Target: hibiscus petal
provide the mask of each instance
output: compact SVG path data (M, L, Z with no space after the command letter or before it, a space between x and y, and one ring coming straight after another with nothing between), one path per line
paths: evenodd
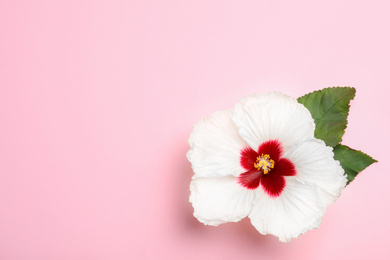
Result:
M254 169L254 165L259 154L250 147L249 147L242 149L240 162L242 167L247 170L249 171Z
M253 209L249 215L251 222L262 235L271 234L279 237L279 240L283 242L289 242L291 238L295 238L308 230L319 227L321 219L325 212L324 208L319 197L318 191L316 186L299 182L295 177L285 177L286 181L286 185L281 195L275 198L270 197L261 189L259 189L259 194L254 202Z
M274 170L273 168L272 171L272 175L283 176L295 176L296 174L296 170L294 165L289 159L285 158L281 158L275 166Z
M263 175L263 176L260 181L262 187L264 192L270 196L275 197L279 196L282 192L286 184L285 177L271 174L269 175Z
M285 157L290 159L294 163L297 173L296 177L303 182L312 183L318 186L321 198L325 206L326 206L334 202L340 195L343 188L345 187L347 180L343 169L340 165L339 161L333 159L334 155L331 147L326 146L322 140L312 139L290 149L285 153Z
M283 148L281 144L278 140L270 140L261 144L258 149L258 154L260 155L264 154L268 154L270 157L274 162L278 162L281 157L283 153Z
M315 126L314 121L309 111L303 105L298 103L296 99L278 92L274 92L258 95L252 95L242 99L234 108L233 113L233 120L239 129L240 136L256 151L262 143L271 140L279 140L285 149L314 136L314 132Z
M263 174L256 169L253 169L239 175L241 176L238 177L238 181L242 186L247 188L250 189L255 189L259 186L260 182L261 174Z
M201 120L196 124L188 142L191 148L188 152L187 155L188 160L192 163L192 167L196 177L211 177L231 175L237 176L246 170L240 165L241 151L243 148L248 146L243 139L239 136L237 127L235 125L232 120L232 110L217 112Z
M232 176L223 176L225 177L203 178L197 178L193 179L190 185L191 194L190 199L194 209L194 216L201 222L208 225L213 225L215 226L227 222L236 222L247 216L252 208L252 203L255 198L256 191L247 189L238 184L236 178Z

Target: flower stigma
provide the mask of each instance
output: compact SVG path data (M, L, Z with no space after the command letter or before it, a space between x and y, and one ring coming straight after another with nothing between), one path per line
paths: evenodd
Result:
M258 156L256 160L256 163L254 163L254 166L257 170L262 171L263 171L264 174L268 174L269 171L273 168L274 168L274 164L275 164L274 160L270 159L270 156L267 154L261 154L261 156Z

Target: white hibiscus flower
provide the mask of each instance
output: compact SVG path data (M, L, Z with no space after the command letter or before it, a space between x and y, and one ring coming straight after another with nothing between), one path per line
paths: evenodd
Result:
M253 95L242 99L232 110L217 112L203 119L196 124L189 140L190 149L187 155L194 172L190 186L191 193L190 200L194 208L194 216L202 223L215 226L227 222L236 222L247 216L258 231L262 234L271 234L279 237L280 241L287 242L310 229L318 228L326 207L338 198L347 181L344 171L338 161L334 160L332 148L326 146L324 142L314 137L315 124L310 112L293 98L280 93L267 93L260 95Z

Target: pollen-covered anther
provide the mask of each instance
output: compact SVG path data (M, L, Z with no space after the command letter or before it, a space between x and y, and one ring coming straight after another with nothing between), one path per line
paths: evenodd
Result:
M258 170L263 172L264 174L268 174L269 171L273 168L274 168L275 163L274 160L270 159L270 156L267 154L261 154L261 156L258 156L256 160L256 163L254 163L254 167Z

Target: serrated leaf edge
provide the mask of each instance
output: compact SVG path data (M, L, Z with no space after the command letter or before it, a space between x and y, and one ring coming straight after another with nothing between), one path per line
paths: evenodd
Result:
M361 170L362 171L356 172L356 174L352 180L348 180L346 185L348 185L363 171L374 163L377 163L378 161L369 155L365 153L360 150L357 150L349 147L349 146L341 144L337 144L344 146L347 150L351 150L357 152L358 152L366 156L372 160L373 162L368 165ZM347 167L342 165L340 160L338 160L335 158L333 159L337 161L341 164L340 165L344 170L345 172L346 168L347 168L355 172L356 171L349 167ZM332 148L334 149L336 146ZM346 172L345 174L347 175ZM334 151L333 152L334 154Z
M351 148L348 146L340 143L340 144L337 145L341 145L350 150L352 150L358 152L359 152L364 155L368 157L372 160L373 160L373 163L379 162L378 161L369 155L365 153L360 150L358 150ZM369 166L365 167L362 171L368 167ZM333 148L333 149L337 147L336 146L334 147Z
M350 108L350 101L351 101L355 98L356 94L356 90L354 87L346 86L332 86L334 87L329 87L318 90L316 90L306 94L305 95L298 98L297 99L298 103L300 103L303 105L299 100L300 99L304 98L309 95L314 94L312 93L323 91L329 89L336 89L349 88L353 90L353 95L351 99L350 99L348 103L348 107L346 119L347 122L345 127L342 130L341 141L332 147L338 146L336 145L341 144L346 129L348 125L348 119ZM331 109L332 108L329 108L322 117L324 117ZM334 103L337 104L335 103L340 102L338 101ZM343 98L342 96L340 100ZM363 151L362 153L364 154Z

